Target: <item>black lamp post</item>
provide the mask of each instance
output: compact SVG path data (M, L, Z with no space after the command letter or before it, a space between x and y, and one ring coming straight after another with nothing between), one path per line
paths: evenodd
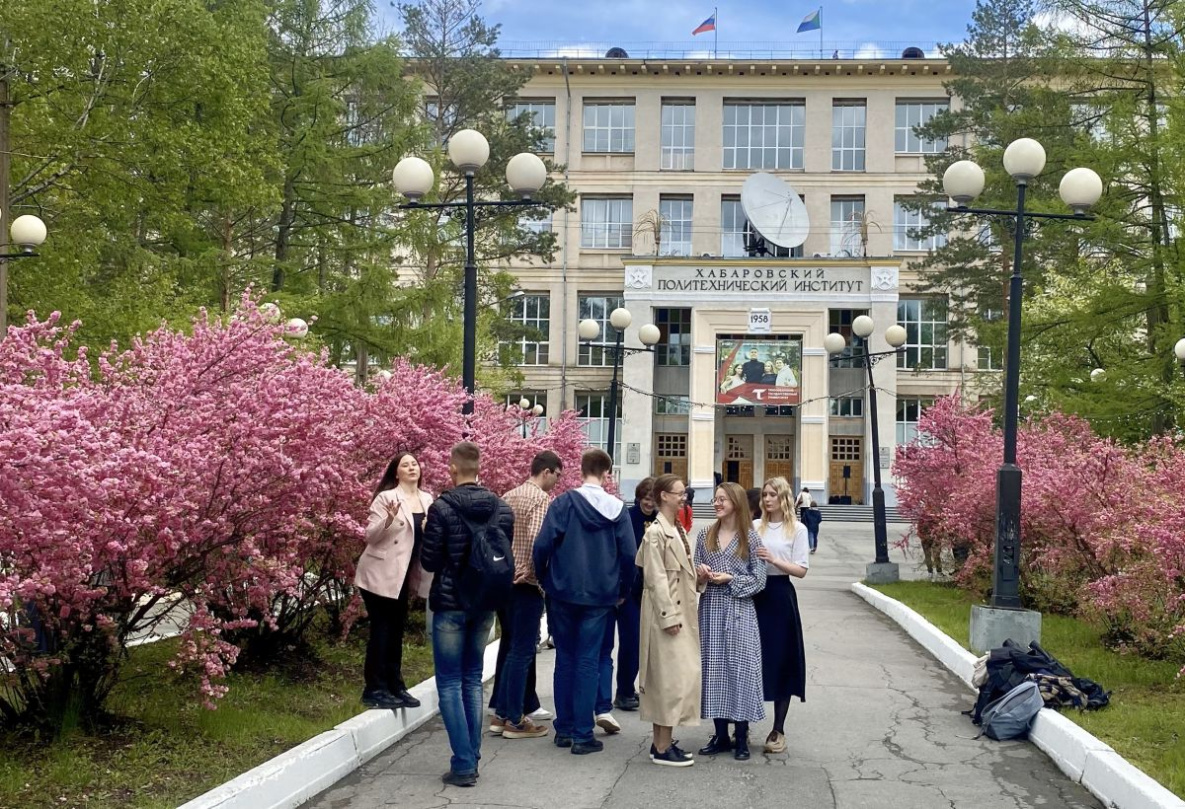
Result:
M906 330L898 324L893 324L885 330L885 339L894 350L874 353L866 352L849 357L866 368L869 398L869 415L873 453L872 460L874 486L872 494L874 522L875 559L868 569L868 579L876 583L895 581L899 578L897 565L889 560L887 541L887 522L884 493L881 479L879 425L876 387L873 376L873 366L887 357L896 357L901 351L907 337ZM839 356L847 346L845 338L839 333L829 333L824 339L824 347L831 356L831 363L850 358ZM852 328L856 336L866 340L871 336L875 328L874 320L866 315L861 315L853 321Z
M971 208L967 205L983 190L985 179L983 170L970 160L957 161L946 170L943 179L944 190L956 205L948 210L957 213L1008 217L1014 219L1014 256L1010 281L1007 350L1005 367L1004 458L997 475L997 531L991 608L1020 610L1019 571L1021 512L1021 471L1016 462L1019 398L1020 346L1023 287L1022 264L1026 219L1054 219L1091 220L1086 212L1101 196L1103 188L1099 175L1089 168L1074 168L1064 176L1059 187L1059 194L1074 214L1033 213L1025 210L1027 183L1044 169L1046 156L1042 145L1030 138L1021 138L1008 145L1003 157L1004 167L1017 185L1017 204L1015 209L993 209Z
M523 197L519 200L475 200L474 174L489 160L489 143L482 134L471 128L454 133L448 140L448 154L455 167L465 175L465 201L433 203L424 203L419 200L430 191L435 181L434 171L426 161L417 157L404 157L393 170L393 184L410 202L399 207L406 209L442 209L463 208L466 214L466 257L464 276L462 382L468 395L462 409L465 414L472 414L476 370L477 290L477 270L475 252L476 210L483 207L503 208L539 205L532 197L546 182L548 172L542 160L532 153L519 153L507 163L506 175L509 186Z
M540 404L532 405L530 401L524 397L518 401L518 414L520 419L521 425L522 438L526 439L528 420L531 416L538 418L542 416L544 412L544 407Z
M41 219L34 215L26 214L16 218L9 229L10 243L19 249L15 252L7 252L8 244L0 243L0 340L4 339L7 333L8 279L7 261L14 259L38 257L36 250L47 238L47 229ZM6 218L0 210L0 240L3 236L2 225ZM0 178L0 182L8 181L6 177ZM7 154L2 158L7 161Z
M639 330L639 338L646 348L627 348L623 346L624 331L632 324L632 314L626 308L616 308L610 314L610 323L617 332L615 343L591 342L600 336L601 326L598 321L591 319L582 320L578 327L578 336L590 346L599 347L612 352L612 377L609 404L609 423L607 441L607 453L614 459L616 432L618 389L618 373L624 354L641 351L653 351L653 346L658 343L661 333L658 327L652 324L643 325Z

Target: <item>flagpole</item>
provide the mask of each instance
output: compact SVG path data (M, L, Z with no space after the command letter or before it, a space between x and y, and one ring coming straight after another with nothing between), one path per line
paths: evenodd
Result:
M713 59L718 59L718 31L719 25L718 8L714 8L714 12L713 16L715 23L713 30L714 38Z
M818 7L819 20L820 42L820 59L824 59L823 33L821 25L821 14L822 6Z

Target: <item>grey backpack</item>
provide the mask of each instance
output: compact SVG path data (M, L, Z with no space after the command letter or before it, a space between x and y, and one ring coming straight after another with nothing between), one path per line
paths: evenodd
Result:
M982 729L981 734L996 740L1006 740L1026 737L1031 724L1036 716L1045 705L1037 684L1032 681L1026 681L1009 690L1005 695L988 705L983 711L981 725Z

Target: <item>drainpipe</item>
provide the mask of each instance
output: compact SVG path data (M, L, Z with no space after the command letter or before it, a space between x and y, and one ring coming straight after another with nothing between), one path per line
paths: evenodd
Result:
M570 212L565 206L562 219L563 244L561 250L561 287L562 291L561 322L562 343L561 348L561 411L569 407L567 374L568 370L569 331L569 302L568 279L569 243L570 238L569 225ZM567 96L565 123L563 174L565 185L568 186L572 125L572 97L569 79L568 60L565 56L562 61L562 70Z

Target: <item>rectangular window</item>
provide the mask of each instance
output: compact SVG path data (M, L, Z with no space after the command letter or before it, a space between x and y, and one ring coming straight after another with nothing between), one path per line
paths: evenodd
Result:
M924 140L915 133L915 128L928 123L935 115L949 111L949 100L935 100L933 101L898 101L896 105L895 118L895 152L899 154L936 154L946 150L947 142L945 138L934 140Z
M977 366L979 371L999 371L1003 370L1003 352L995 351L989 346L978 346L977 350L978 356L978 361Z
M455 106L447 105L442 109L437 97L424 97L424 119L432 134L431 141L433 145L446 146L448 137L456 127L457 111Z
M863 417L863 397L839 397L830 399L830 415L836 417Z
M721 204L721 257L744 257L750 255L750 248L756 244L755 237L759 239L759 235L752 229L745 216L739 198L733 197L723 197ZM802 257L803 249L801 245L794 248L785 248L765 241L765 248L771 257Z
M552 231L552 216L546 215L544 219L532 218L527 215L520 215L517 220L517 224L520 229L536 234L546 233Z
M896 442L898 446L911 443L918 438L918 424L922 411L932 404L932 400L927 398L897 398L896 428Z
M833 103L832 156L832 171L865 171L866 107L864 100L857 101L837 101Z
M831 197L831 238L830 253L835 256L862 256L864 252L863 245L863 231L865 208L865 201L862 197Z
M654 397L655 406L654 411L656 415L688 415L691 411L691 406L689 398L685 396L663 395L656 394Z
M635 103L631 100L622 102L604 102L586 103L583 110L583 151L590 153L633 153L635 146Z
M589 319L596 321L599 325L598 335L590 343L611 343L616 340L617 332L608 321L612 311L624 305L623 297L619 295L579 295L578 300L578 321ZM613 350L601 345L591 345L581 340L578 355L578 365L609 367L613 360Z
M693 199L685 197L660 197L659 211L661 218L661 255L680 256L691 256L691 240Z
M660 366L689 366L691 351L691 310L686 308L659 308L654 310L655 324L659 328L661 337L656 349L656 364Z
M533 127L538 133L542 140L539 150L545 153L553 153L555 143L556 105L554 99L525 99L514 102L507 107L507 118L513 121L524 115L528 115Z
M930 218L924 211L907 209L900 201L894 201L894 249L902 251L931 251L946 245L946 235L941 233L933 233L926 235L925 231L930 225Z
M612 249L628 249L632 247L632 230L633 226L632 197L584 197L581 201L581 246L585 248Z
M771 103L739 102L726 102L723 108L724 169L742 169L746 170L769 169L783 170L802 169L804 164L805 108L803 101L780 101Z
M503 341L501 345L504 351L514 350L518 355L518 364L527 366L548 365L549 356L550 296L545 294L527 294L508 302L509 311L506 316L508 320L522 327L524 332L521 337L512 341Z
M940 298L920 298L899 300L897 322L906 329L907 337L903 353L898 354L897 368L947 369L947 300Z
M869 314L867 310L855 310L844 309L840 310L829 310L829 333L836 333L842 335L845 339L847 346L837 359L832 360L831 367L840 368L863 368L863 361L852 358L862 356L866 351L866 340L854 334L852 330L852 323L856 317Z
M672 101L664 100L661 111L661 168L665 170L690 171L694 169L695 122L695 105L693 101Z
M591 446L608 451L609 397L608 393L590 392L577 392L575 398L575 407L579 414L588 441ZM615 460L619 455L621 440L621 397L618 397L615 430L615 447L611 453Z

